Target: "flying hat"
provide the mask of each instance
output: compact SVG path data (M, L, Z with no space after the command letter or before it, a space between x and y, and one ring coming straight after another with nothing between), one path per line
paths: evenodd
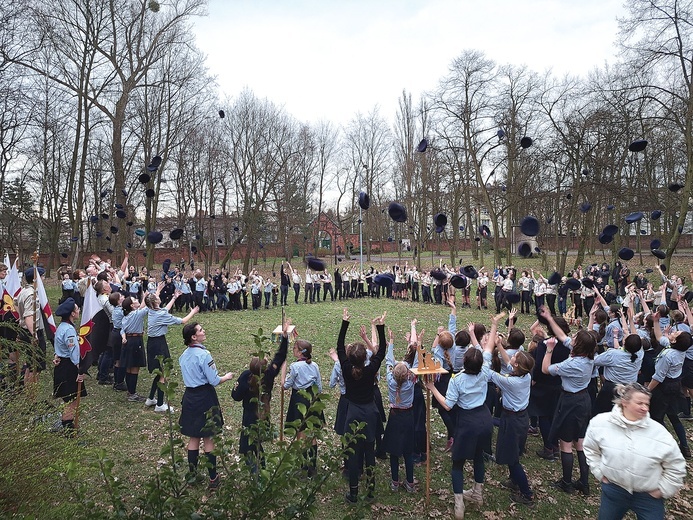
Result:
M193 245L192 247L191 245L191 252L194 254L196 254L198 251L197 247Z
M631 260L634 256L634 252L631 248L624 247L620 249L618 253L618 257L623 260L627 261Z
M146 173L141 173L138 178L139 182L143 184L147 184L151 179L151 177L150 175Z
M393 274L389 273L382 273L374 276L374 283L380 286L386 287L390 287L395 283L395 278Z
M605 226L602 232L605 235L613 236L619 232L619 229L617 225L612 224L610 225Z
M474 279L478 278L478 273L476 269L475 269L473 265L468 265L461 268L461 272L468 278L470 279Z
M72 236L74 237L71 237L71 241L73 242L77 242L79 239L80 238L76 236Z
M180 228L177 228L170 231L169 236L171 240L178 240L183 236L184 230Z
M89 219L91 223L98 223L99 221L99 217L95 215L91 216L90 219Z
M580 280L576 278L570 277L565 283L569 290L575 291L580 289L581 285L581 281Z
M487 225L483 225L479 227L479 234L480 234L485 237L490 239L491 237L491 232L488 226Z
M145 191L145 193L146 197L151 198L155 197L155 190L151 188L150 188Z
M652 249L651 251L652 255L661 260L665 259L666 258L666 254L663 250L659 249Z
M582 175L587 176L591 173L589 169L587 168L583 168L582 173Z
M436 232L441 234L444 230L447 223L447 217L444 213L439 213L434 216L434 223L436 227Z
M467 287L468 283L468 281L466 277L460 274L456 274L452 276L450 280L450 284L454 287L458 289L463 289Z
M126 190L124 189L122 189L121 192L123 196L127 197L128 194Z
M370 206L370 200L369 196L365 191L364 193L363 191L359 193L358 202L360 207L364 210L368 210Z
M526 149L532 146L533 142L532 138L527 136L524 136L520 141L520 145L522 149Z
M630 224L635 223L641 220L644 216L643 212L634 212L629 214L625 217L625 221Z
M428 146L428 142L427 139L423 138L418 145L416 150L418 151L416 152L422 153L426 151Z
M62 318L66 318L70 316L74 310L76 304L75 300L71 297L69 297L60 304L54 312L54 314Z
M108 190L103 190L102 192L101 190L100 196L102 199L106 197L108 194Z
M459 227L459 231L462 232L465 230L465 226L464 225L460 225Z
M477 242L480 242L481 238L480 237L476 237L473 239Z
M311 257L306 260L306 262L307 266L314 271L324 271L326 268L325 262L315 257Z
M592 207L592 205L588 202L583 202L580 206L580 211L584 213L588 212Z
M101 231L97 231L95 234L97 238L101 238L103 236L103 232Z
M127 242L126 244L126 248L128 249L132 248L132 244L131 242Z
M568 200L572 199L572 195L571 193L567 193L565 196Z
M144 229L136 229L135 231L135 235L137 235L139 237L143 237L147 234L146 233Z
M35 267L31 267L24 271L24 277L27 283L33 283L34 277L34 273ZM35 269L38 271L39 276L43 276L45 274L45 270L44 268L39 266Z
M133 221L129 221L125 224L129 227L133 226L134 224L134 222Z
M122 209L120 210L124 209L124 206L123 205L119 203L115 203L114 206L117 209Z
M650 215L651 220L657 220L661 217L662 213L661 210L654 210L653 212L652 210L651 217Z
M223 244L223 239L221 238L217 238L217 243L222 244Z
M615 209L615 205L611 204L609 206L608 204L606 208L607 210L608 211L613 211Z
M659 239L653 239L650 243L650 249L659 249L661 246L661 240Z
M518 246L518 254L523 257L526 258L530 257L532 253L531 245L527 242L521 242Z
M109 247L108 246L107 251L110 255L111 254L113 253L113 249Z
M224 110L219 110L218 112L219 116L221 119L225 118L225 114Z
M593 288L594 286L594 282L591 278L587 277L586 277L581 280L582 285L583 285L588 288Z
M555 285L559 284L562 278L562 277L561 273L557 272L553 272L549 277L547 281L549 285Z
M162 161L161 157L157 155L157 156L153 157L151 163L147 166L147 170L151 172L153 172L157 170L160 165Z
M628 147L629 151L634 152L640 152L644 151L648 143L648 141L644 139L640 139L632 142Z
M611 243L613 240L613 235L607 234L603 232L599 234L598 239L601 244L605 245Z
M685 186L679 183L671 183L668 185L668 189L673 192L677 192L684 188Z
M666 265L664 264L660 264L660 269L662 272L666 272L667 270Z
M111 226L110 228L110 232L113 234L117 234L119 230L120 229L116 226Z
M538 219L532 216L525 216L521 222L520 227L522 233L527 236L536 236L539 232L540 227Z
M436 268L430 272L430 275L435 279L441 281L445 280L447 278L447 274L440 269Z
M106 236L105 239L106 240L110 242L111 241L111 237L110 236Z
M498 139L503 139L501 138L505 137L505 132L503 129L499 128L497 131L496 136L497 134Z
M61 255L63 258L67 258L68 257L68 253L66 252L62 252Z
M107 213L102 213L101 215L101 219L106 220L110 218L110 215Z
M161 232L157 231L150 231L147 235L147 241L152 244L156 244L160 243L163 239L163 235Z
M126 218L127 215L125 211L121 209L118 209L116 212L116 216L119 218L123 219Z
M394 222L398 222L402 223L407 221L407 214L406 210L404 206L397 202L392 202L389 206L388 211L389 215Z

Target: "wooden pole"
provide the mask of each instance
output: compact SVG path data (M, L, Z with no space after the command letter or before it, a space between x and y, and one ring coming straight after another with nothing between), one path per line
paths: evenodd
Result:
M79 428L79 413L81 398L82 385L82 381L78 381L77 386L77 395L76 400L75 413L73 423L75 431L76 433Z
M430 439L431 417L431 392L427 387L426 398L426 474L426 488L425 503L428 508L430 501L430 457L431 459L430 450ZM433 376L429 374L423 376L425 381L426 382L431 381Z

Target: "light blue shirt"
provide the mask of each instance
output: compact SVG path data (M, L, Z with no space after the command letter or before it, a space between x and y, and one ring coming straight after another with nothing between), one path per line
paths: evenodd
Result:
M121 332L127 334L142 334L144 330L144 318L149 308L143 307L142 308L132 311L126 316L123 317L122 321Z
M588 358L583 356L570 356L565 361L555 364L549 365L549 374L553 376L560 376L563 390L573 393L583 390L587 387L592 376L594 364L594 360ZM569 337L562 343L568 348L572 350L572 338Z
M618 319L614 318L606 325L604 339L603 337L602 344L609 348L613 348L614 342L614 337L616 337L619 343L622 343L623 337L623 332L622 327Z
M329 386L332 388L339 385L340 394L343 395L346 393L346 387L342 373L340 361L336 361L331 373L330 377Z
M112 315L112 320L114 329L122 329L123 311L122 306L118 306L114 307Z
M304 360L300 360L291 364L284 385L284 389L306 389L311 387L316 384L319 392L322 392L322 385L320 373L318 365L314 362L308 363Z
M489 369L490 379L502 391L502 403L503 407L514 412L518 412L526 409L529 403L531 383L531 374L529 373L522 376L514 376L508 374L513 371L511 365L504 366L508 372L507 376L490 370L492 356L489 352L484 352L484 362Z
M195 288L196 286L196 292L203 292L206 290L207 286L207 282L204 278L200 278L200 279L196 281Z
M616 349L610 348L595 357L594 361L594 365L604 367L604 378L616 384L625 384L637 381L638 373L641 367L644 355L643 348L636 353L637 357L635 361L631 361L631 354L623 349Z
M671 348L664 348L657 357L655 363L655 374L651 377L661 383L667 378L675 379L681 377L685 353ZM670 343L667 337L662 337L659 344L665 347L669 347Z
M171 315L164 307L159 309L148 309L147 334L150 337L154 337L165 336L168 331L168 327L171 325L178 325L182 324L182 318Z
M55 354L59 357L64 358L69 358L74 365L78 366L80 359L79 336L73 324L63 320L58 326L55 334L54 343Z
M394 344L390 343L387 348L386 357L387 379L389 403L391 408L400 408L404 409L411 408L413 404L414 395L415 379L409 377L403 382L401 386L396 381L392 372L397 363L394 356Z
M208 384L216 387L220 382L220 378L214 361L211 355L204 345L190 345L184 351L179 358L179 362L183 379L184 385L189 388L193 388Z
M484 404L486 397L488 387L487 383L490 377L490 370L488 366L484 364L480 373L476 375L467 374L464 371L452 376L448 388L445 398L446 403L449 408L456 405L463 409L474 409Z

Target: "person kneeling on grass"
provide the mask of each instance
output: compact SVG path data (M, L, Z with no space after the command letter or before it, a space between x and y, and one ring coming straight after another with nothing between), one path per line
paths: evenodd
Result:
M200 440L204 439L204 448L209 467L209 488L213 490L219 488L220 480L216 470L216 456L212 453L214 449L213 435L220 433L224 422L215 387L233 378L231 371L219 376L214 360L203 343L206 339L206 332L198 322L187 323L183 329L184 342L187 347L179 359L185 390L182 401L182 409L179 421L182 434L190 437L188 444L188 460L191 480L195 478L198 464ZM211 415L212 424L208 425L207 414Z

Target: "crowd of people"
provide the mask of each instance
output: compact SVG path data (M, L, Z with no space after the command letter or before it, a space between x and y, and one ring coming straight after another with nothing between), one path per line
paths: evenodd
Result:
M632 276L627 266L593 265L562 276L499 266L491 272L469 266L454 270L444 266L422 273L407 264L361 274L355 266L335 270L334 277L325 270L306 269L304 276L288 263L281 263L277 286L273 275L264 280L257 271L230 274L219 269L209 279L197 269L189 279L182 266L165 266L160 279L136 272L125 261L117 270L95 255L73 284L63 283L63 297L54 314L63 318L55 338L54 394L66 402L62 425L71 430L76 396L86 394L76 328L85 291L94 290L105 313L100 332L106 340L98 362L99 382L127 392L127 401L143 403L158 412L176 413L164 400L157 356L170 357L166 337L169 325L182 324L186 349L179 359L185 390L180 418L181 432L188 437L190 479L198 478L199 447L204 446L211 490L220 487L213 442L224 422L215 387L234 378L230 372L220 376L210 352L205 348L206 331L193 317L202 310L243 308L250 292L253 310L272 303L274 293L285 307L292 287L296 305L304 288L304 303L316 303L328 295L331 300L381 296L418 301L445 304L450 310L447 327L441 326L428 344L415 319L403 339L386 332L384 313L372 320L370 333L361 325L358 341L347 343L350 315L344 308L329 383L340 390L334 429L341 436L356 422L366 425L345 455L344 471L349 483L346 503L358 503L360 476L365 467L366 501L375 498L375 457L390 458L391 491L417 492L414 464L427 456L424 390L430 391L447 432L444 449L451 455L455 518L463 518L468 505L483 506L485 466L490 459L508 467L507 487L512 501L531 507L536 499L520 457L526 452L527 435L540 435L544 446L535 454L544 460L560 460L561 471L553 485L561 492L591 494L590 472L601 482L601 518L620 518L628 509L651 512L649 518L664 518L664 502L683 486L685 459L692 457L681 418L689 419L693 386L692 293L678 276L668 276L661 266ZM294 338L292 352L296 360L286 367L291 337L290 320L284 320L279 348L272 360L253 357L237 381L231 396L244 405L239 449L255 472L262 463L262 436L249 434L250 428L268 420L274 380L292 391L285 422L306 429L302 414L323 392L323 380L309 341ZM496 313L489 324L473 323L457 329L457 308L487 308L487 284L495 284L493 295ZM30 296L18 297L19 325L26 342L39 333ZM428 348L447 374L421 378L415 377L421 346ZM310 478L319 468L317 443L307 442L303 467ZM138 372L146 365L153 377L148 398L137 393ZM27 361L25 382L34 381L45 367L38 356ZM516 326L518 313L537 315L527 331ZM465 486L463 468L466 459L473 463L474 483ZM381 394L378 382L385 362L386 397ZM665 418L672 424L676 441L663 426ZM25 273L27 292L31 286L33 268ZM8 267L0 264L0 281L4 280ZM325 422L322 413L311 412L318 423ZM399 479L400 460L404 463L405 479ZM173 309L187 312L183 318L172 315ZM493 428L497 428L496 445L492 447ZM572 478L577 460L578 479ZM213 422L205 420L211 410Z

